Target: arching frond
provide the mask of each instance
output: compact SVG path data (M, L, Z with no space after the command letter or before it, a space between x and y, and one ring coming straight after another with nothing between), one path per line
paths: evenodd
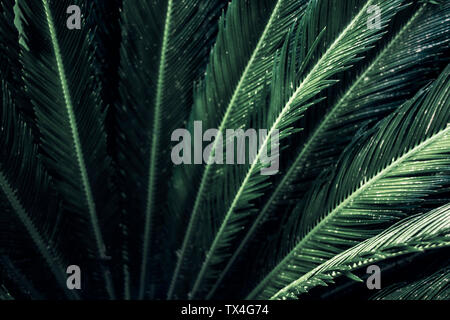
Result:
M219 33L211 55L204 79L198 88L192 112L189 119L188 127L193 134L193 124L195 120L201 120L204 128L217 128L222 135L228 128L239 128L248 123L249 117L257 106L258 96L263 93L266 82L270 79L277 48L281 46L285 36L293 22L301 17L307 1L265 0L252 0L248 1L232 1L225 16L219 22ZM168 298L185 296L191 284L186 284L186 288L178 289L180 276L186 278L188 272L195 274L200 266L196 261L201 261L204 255L204 247L196 243L211 241L195 238L195 228L201 228L200 221L208 221L210 214L208 200L217 196L218 187L212 188L218 168L210 164L204 166L186 166L175 173L174 188L169 192L176 195L170 200L176 204L172 206L174 214L180 218L182 227L187 221L187 228L182 231L183 237L180 241L177 261L168 292ZM207 159L212 157L216 147L212 147ZM188 269L185 264L190 261Z
M230 166L224 169L224 177L219 180L219 185L223 191L219 198L224 204L225 214L217 214L217 208L211 209L212 220L219 224L190 295L194 296L204 281L213 281L222 270L223 264L230 255L231 242L248 223L249 219L256 214L251 202L262 195L267 182L267 175L262 175L261 171L266 165L263 160L267 149L272 151L271 157L278 158L271 140L279 131L279 143L299 129L292 125L301 118L307 109L323 99L318 96L326 89L336 82L335 77L361 59L361 55L369 49L381 36L382 31L388 24L385 22L380 30L367 28L367 7L373 3L369 0L356 10L353 3L339 3L327 1L311 1L290 42L286 42L280 53L280 61L275 65L271 85L271 95L268 109L259 111L256 128L267 128L268 134L259 144L255 157L248 166L237 168ZM381 3L386 21L388 21L402 8L403 0ZM339 11L342 16L342 24L337 23L323 24L319 18L325 16L324 21L330 21L331 15L335 15L335 5L339 6ZM209 287L203 283L204 289Z
M98 292L94 295L114 297L114 292L111 275L105 263L109 258L107 238L111 235L105 227L110 218L114 202L109 193L110 162L106 152L106 137L103 126L104 116L99 109L99 96L93 90L93 81L92 53L89 49L89 29L69 30L67 26L66 12L68 7L75 4L85 10L84 1L18 0L23 17L23 32L27 48L23 54L26 88L35 110L45 162L60 192L64 197L64 204L70 215L71 233L67 235L66 241L71 242L72 258L86 270L92 270L94 276L91 284ZM97 286L97 278L101 278L104 284Z
M262 206L248 231L240 242L226 266L218 278L214 287L217 288L235 262L244 251L254 236L260 225L279 208L279 204L284 202L287 197L299 198L323 170L331 166L359 129L382 118L404 102L415 88L420 88L434 73L438 59L444 60L447 45L450 40L446 34L450 31L450 25L441 23L443 17L450 15L450 4L441 7L433 6L424 6L412 15L409 19L383 48L377 52L375 58L362 69L360 73L321 120L301 147L281 179Z
M448 299L450 154L450 1L437 0L0 0L0 300L91 299L332 299L336 298L379 299ZM360 280L373 279L365 269L370 262L382 268L382 290L376 295ZM71 285L80 282L81 290L71 290Z
M356 279L357 277L351 274L352 270L376 263L380 261L414 252L417 252L450 246L450 205L445 205L437 209L405 219L394 225L378 235L371 238L342 253L337 255L277 292L271 299L281 299L296 298L302 293L307 292L312 288L318 285L325 285L333 283L333 279L341 275L346 275Z
M450 267L447 266L422 279L409 283L396 284L383 289L372 297L373 300L448 300L450 299L450 286L449 282L450 274Z
M295 244L274 268L258 283L250 294L248 298L267 298L277 292L280 288L346 249L378 233L391 224L405 217L419 208L426 197L431 195L450 182L450 174L448 167L450 109L449 108L449 82L450 66L447 66L433 86L420 91L415 97L406 103L393 114L381 122L377 127L358 138L345 151L336 166L336 170L322 183L318 183L308 196L305 206L301 205L295 210L301 210L305 214L293 213L302 220L293 224Z
M30 129L25 123L16 108L8 88L3 81L0 87L0 153L0 256L7 255L19 261L35 258L44 263L36 267L28 262L22 263L22 267L29 272L31 268L39 268L43 275L50 274L51 276L41 276L47 288L52 287L51 283L55 283L58 291L65 294L69 298L76 298L77 294L66 289L64 269L60 249L53 243L52 234L60 227L58 223L60 211L51 189L49 177L41 161L38 157L37 147L34 143ZM50 283L45 283L46 279Z
M171 228L171 217L167 217L167 195L168 181L171 171L170 148L172 131L183 126L192 102L192 85L203 69L202 64L208 53L210 44L215 34L215 17L220 13L221 1L216 0L200 1L190 1L164 0L154 1L127 1L123 2L122 19L121 79L120 90L123 105L117 109L119 126L118 145L119 150L118 161L123 177L122 192L126 206L130 252L129 257L130 274L138 275L138 279L131 279L131 285L139 287L138 298L157 295L155 285L161 291L167 272L166 267L158 263L164 258L167 264L174 260L162 249L167 232L164 228Z

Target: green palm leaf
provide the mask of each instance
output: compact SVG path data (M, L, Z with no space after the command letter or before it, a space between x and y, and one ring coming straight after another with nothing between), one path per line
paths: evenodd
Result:
M77 218L72 220L73 236L77 234L83 235L81 251L90 256L91 262L86 262L86 267L101 275L105 285L99 289L99 296L105 293L110 297L115 297L110 271L100 262L109 260L105 238L106 231L101 227L110 217L114 203L110 197L108 183L110 176L110 162L106 152L106 136L102 124L104 116L99 110L98 95L91 94L94 87L92 81L93 71L91 63L92 54L89 48L89 34L87 28L73 31L66 28L66 9L73 4L78 4L84 9L83 3L79 2L42 0L38 1L28 1L20 0L19 5L23 14L24 34L28 50L24 52L24 62L26 86L35 109L46 164L55 180L56 185L65 199L65 208ZM77 257L81 252L74 246L73 256Z
M309 194L305 205L300 204L292 216L301 217L301 221L293 224L296 243L281 260L254 288L249 297L267 298L279 290L282 285L305 273L339 253L363 240L375 235L388 226L402 218L420 206L424 198L438 191L441 186L449 182L448 162L449 130L448 124L450 120L448 85L450 68L448 65L430 90L426 89L421 91L394 114L381 122L375 129L359 138L346 150L337 164L336 170L328 177L326 182L318 184Z
M266 82L270 76L276 50L281 44L293 20L300 17L307 1L288 1L284 0L270 1L252 0L248 1L232 1L225 16L219 22L219 33L215 46L212 51L209 64L203 81L197 89L196 100L189 121L189 127L193 133L192 125L195 120L201 120L204 128L218 128L219 132L223 134L227 128L238 128L243 126L248 122L248 117L256 107L254 100L263 90ZM211 188L217 168L213 165L207 164L198 168L190 166L181 169L175 175L174 183L176 195L174 202L181 204L173 208L175 215L181 217L181 221L189 220L178 253L177 263L173 274L168 294L169 299L178 291L184 292L190 288L177 289L178 281L182 274L185 278L188 272L184 265L190 257L190 261L198 260L192 256L203 256L203 248L192 248L191 244L196 243L195 230L204 216L209 214L208 209L208 199L215 196ZM195 196L183 200L185 194L195 194ZM210 151L209 158L213 156L215 146ZM186 207L189 213L186 218Z
M14 259L19 261L33 257L44 263L44 269L43 274L50 272L52 276L51 281L57 284L58 292L62 292L69 298L77 298L77 294L69 291L66 287L64 269L61 255L52 238L52 230L58 227L59 214L58 205L52 197L51 182L37 154L37 147L33 142L33 138L30 130L25 123L21 115L17 111L8 88L3 82L0 88L1 105L0 132L0 148L1 152L0 163L0 255L7 255ZM34 267L26 263L22 265L28 272ZM17 251L18 247L27 248L30 252L28 258L25 249ZM50 283L45 285L50 287Z
M450 152L450 67L449 62L450 2L438 0L233 0L229 3L219 0L0 0L0 300L87 299L325 299L346 297L376 299L448 299ZM383 268L383 289L375 295L360 283L366 276L362 267L375 263ZM78 279L65 272L70 264L81 267L82 290L70 290L69 280ZM81 29L68 28L73 16L68 9L75 4L81 8ZM176 152L186 161L188 147L194 163L177 163Z
M212 295L236 260L253 238L262 222L269 218L290 193L298 199L309 185L322 171L333 163L354 135L361 127L379 119L403 103L410 93L412 88L418 88L422 83L416 80L421 75L421 80L426 80L428 73L431 77L436 64L436 58L443 58L445 45L449 40L446 34L449 30L449 26L441 23L442 16L448 16L450 7L447 5L442 7L422 7L417 11L389 42L361 72L348 87L345 92L331 108L312 132L299 150L296 156L254 220L251 227L247 232L218 278L210 294ZM415 48L415 52L411 55L411 48Z
M450 274L450 268L447 266L428 276L422 279L409 283L396 284L383 289L372 297L373 300L450 300L450 294L449 280Z
M261 175L262 159L265 149L269 144L270 138L276 130L280 131L279 141L293 134L292 124L301 118L306 109L319 101L316 97L324 90L336 82L333 78L339 73L347 69L354 63L360 59L359 55L368 50L380 37L381 30L367 29L367 7L372 3L368 0L353 16L347 24L342 26L338 25L323 26L317 23L317 15L321 14L330 15L334 14L333 1L312 1L300 23L292 44L293 49L289 51L289 46L287 42L281 52L281 60L276 69L272 83L270 104L266 114L262 113L257 128L268 128L268 136L261 142L255 158L246 170L232 171L220 181L229 186L229 181L237 181L236 186L231 192L226 190L232 196L222 195L227 211L209 249L192 291L193 296L204 278L214 279L217 275L219 266L230 256L226 249L230 246L230 241L245 224L245 215L253 215L255 210L248 210L249 202L262 195L267 178ZM387 21L401 8L402 1L381 4ZM315 48L323 36L327 45L317 53ZM346 12L348 3L339 11L351 16L352 9ZM332 69L328 67L333 63L336 64ZM313 53L321 58L314 59Z
M300 294L307 292L312 288L318 285L326 285L333 283L333 279L341 275L356 277L351 275L351 271L371 264L375 264L380 261L414 252L419 252L450 246L450 205L445 205L424 214L419 214L399 222L378 235L371 238L342 253L337 255L282 289L275 294L271 299L280 299L295 298Z
M155 241L162 241L167 231L163 227L170 228L172 218L168 216L166 206L167 182L170 175L170 150L164 146L170 144L171 131L182 126L192 102L192 85L202 70L201 65L207 54L211 39L215 35L213 22L220 9L219 0L197 1L188 3L184 1L165 0L163 1L125 1L123 5L122 17L123 38L121 64L122 77L120 86L121 96L124 106L118 109L119 130L119 163L124 176L124 187L123 192L127 208L128 224L132 226L127 232L131 236L128 248L136 248L129 252L131 270L130 274L139 274L138 282L131 280L132 285L140 287L138 297L142 300L150 291L150 296L154 295L157 282L161 282L167 272L154 265L163 258L161 250L163 244ZM140 192L133 192L137 185ZM169 255L164 257L170 262ZM154 275L151 279L149 273Z

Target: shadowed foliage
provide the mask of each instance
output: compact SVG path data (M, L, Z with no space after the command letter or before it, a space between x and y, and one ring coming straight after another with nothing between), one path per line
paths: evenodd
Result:
M449 299L448 268L450 181L450 2L429 0L233 0L228 3L218 0L113 0L0 0L0 299L127 299L335 299L339 297L377 299ZM269 134L260 137L254 158L249 156L245 164L216 164L220 138L229 129L265 129ZM181 128L196 138L195 121L201 121L203 130L218 129L202 156L202 164L173 164L171 154L176 143L171 134ZM364 267L377 263L386 275L382 290L374 294L366 289ZM66 267L77 264L82 270L82 290L67 290ZM77 5L82 11L80 31L67 29L68 6ZM266 150L279 160L279 169L272 175L262 175ZM375 7L381 13L379 28L370 27Z

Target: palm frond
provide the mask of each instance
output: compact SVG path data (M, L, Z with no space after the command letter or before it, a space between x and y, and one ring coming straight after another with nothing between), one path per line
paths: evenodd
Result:
M380 261L414 252L420 252L433 249L447 247L450 245L450 204L448 204L423 214L419 214L405 219L397 223L378 235L368 239L361 243L332 258L314 269L282 289L275 294L271 299L281 299L296 298L301 294L307 292L312 288L319 285L327 285L333 283L333 279L341 275L345 275L359 281L363 281L351 274L352 270L376 263Z
M0 300L91 299L348 299L449 299L450 225L450 1L433 0L234 0L230 1L212 0L0 0ZM368 264L377 264L382 270L382 290L375 294L365 282ZM82 290L69 290L69 265L81 267ZM71 6L81 8L81 28L70 30Z
M428 78L434 75L434 71L437 65L437 59L445 59L444 54L449 40L446 34L449 30L449 26L441 23L442 18L449 15L450 5L440 7L423 6L405 23L387 45L378 52L375 57L352 82L338 100L330 109L300 148L294 159L286 170L282 178L263 205L261 209L217 280L210 294L214 292L240 255L246 248L263 222L279 209L279 204L285 202L287 198L292 197L298 199L323 170L333 164L342 151L347 145L358 130L380 119L403 103L415 88L420 88ZM422 81L416 81L419 75ZM412 54L411 48L415 48Z
M372 3L368 1L354 13L354 6L348 3L344 4L339 12L352 18L342 25L336 24L325 26L320 24L318 16L334 15L336 1L312 1L299 24L298 31L292 33L293 37L290 45L287 41L281 51L279 64L275 66L274 76L271 85L271 99L268 110L258 115L258 128L268 128L267 137L259 144L256 156L245 170L232 168L221 181L226 191L220 198L224 200L226 212L209 249L192 291L194 294L204 279L215 279L229 256L230 242L247 223L246 219L256 214L250 202L263 195L263 191L266 186L267 177L260 174L265 165L262 160L271 138L275 132L280 131L279 142L298 131L291 126L299 120L307 109L322 99L318 95L337 81L333 77L345 70L360 59L360 55L366 51L380 38L382 30L367 29L367 7ZM386 20L389 21L401 7L402 1L382 4ZM316 46L322 39L326 44L316 52ZM231 186L231 190L226 190L226 185ZM333 62L335 67L328 68ZM237 181L233 185L230 181Z
M293 217L300 217L300 221L291 223L293 231L284 233L293 237L283 244L291 249L266 275L255 287L248 297L268 298L280 289L283 285L305 273L339 253L363 240L375 235L391 224L405 217L419 208L426 197L437 192L442 185L446 185L450 178L448 168L449 124L450 118L448 86L450 67L448 65L431 88L425 88L375 128L355 140L343 154L332 173L326 177L326 181L318 183L308 195L305 206L301 202L293 213Z
M98 283L96 274L100 275L104 284L98 291L98 296L107 295L114 298L114 291L110 273L105 263L109 260L108 245L104 238L112 236L104 228L114 219L111 215L114 202L109 193L110 161L106 153L106 137L103 126L104 116L99 109L98 94L92 93L93 81L92 53L89 49L89 30L85 28L73 31L66 28L66 11L69 6L75 4L85 10L84 1L53 1L45 0L37 1L19 0L19 4L23 17L24 35L28 50L23 53L26 87L35 109L45 163L64 199L65 208L70 212L73 239L74 243L83 243L79 247L73 246L73 259L81 262L82 268L93 271L92 285Z
M372 297L373 300L448 300L450 299L450 286L449 282L450 274L450 267L446 266L425 278L409 283L396 284L383 289Z
M51 287L50 283L56 283L57 291L62 292L69 298L76 298L77 294L67 290L61 254L54 241L58 238L53 234L58 226L60 210L51 189L50 180L37 153L37 147L33 142L33 138L31 132L18 112L7 86L2 82L0 89L1 104L0 133L0 148L1 152L0 163L0 205L1 209L0 222L0 255L8 255L12 259L20 260L36 258L44 263L38 268L44 268L43 274L52 274L46 286ZM23 262L22 267L28 270L36 266ZM49 278L43 276L42 280Z
M132 286L139 286L139 298L156 295L154 287L161 284L167 272L154 265L164 257L170 262L169 256L163 256L162 249L166 232L163 228L170 224L170 217L166 217L166 199L168 180L171 172L170 159L170 150L163 146L170 145L171 131L183 126L192 101L192 84L202 71L202 62L207 56L211 40L215 34L214 17L220 13L221 2L217 0L187 2L169 0L167 1L127 1L123 3L122 20L123 35L121 66L121 96L124 106L117 110L120 124L119 165L125 177L123 192L127 206L127 219L132 227L127 232L130 236L129 248L136 248L129 252L131 274L138 274L140 279L131 280Z
M249 116L257 106L254 100L262 93L266 83L271 76L272 66L276 56L276 51L282 44L285 36L293 21L301 17L307 1L290 1L282 0L272 1L252 0L248 1L232 1L225 16L219 22L219 33L209 61L204 80L198 85L194 106L187 126L192 134L194 121L201 120L204 128L217 128L222 135L227 128L239 128L246 124ZM170 193L178 195L171 201L178 204L172 208L174 215L180 217L181 225L188 219L187 226L179 245L177 261L170 285L168 297L178 296L177 292L184 296L189 288L189 284L184 288L178 288L180 277L187 277L188 270L184 264L188 261L200 261L204 255L203 247L193 247L192 244L197 242L195 231L203 217L209 214L206 199L216 195L213 191L220 188L211 188L217 168L210 163L204 166L186 166L175 173L174 187ZM208 157L212 158L215 147L212 147ZM194 198L185 196L190 194L195 194ZM195 268L189 267L195 273Z

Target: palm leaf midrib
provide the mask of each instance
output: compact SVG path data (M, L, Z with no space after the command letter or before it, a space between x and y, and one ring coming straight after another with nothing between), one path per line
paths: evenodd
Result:
M218 241L230 217L234 211L234 208L238 202L243 190L254 172L260 158L272 135L275 131L284 117L289 111L296 98L300 95L304 87L309 81L312 76L316 73L317 69L323 65L322 62L327 60L329 54L333 52L335 47L341 42L341 40L367 10L367 6L373 1L369 0L361 9L356 16L353 17L351 21L339 35L316 63L290 97L281 110L278 116L270 128L269 132L260 146L257 155L253 161L238 191L235 196L218 232L215 237L213 244L202 266L202 269L197 278L196 282L199 282L204 273L204 270L213 254L215 247L215 245Z
M172 296L184 258L185 253L190 240L199 210L200 204L204 197L204 194L209 175L212 165L210 161L213 155L219 139L215 139L209 155L208 160L203 171L198 191L196 194L193 208L190 215L190 219L185 234L180 252L168 292L168 300ZM239 81L225 110L225 113L222 119L218 130L219 134L223 132L226 127L229 117L244 83L248 73L256 58L266 38L266 36L277 14L283 0L278 0L254 50L243 72L240 77Z
M349 263L353 259L357 261L358 268L381 261L400 256L414 251L421 252L426 248L430 247L434 249L446 247L450 245L450 241L441 241L436 244L436 239L441 239L441 233L439 232L430 237L416 236L401 241L398 239L386 245L381 245L381 239L386 236L392 236L392 232L386 232L373 237L360 244L345 251L317 267L293 282L281 289L269 299L276 299L291 288L296 287L301 283L308 280L310 276L319 275L323 275L329 266L334 267L333 262L339 260L339 258L346 257L342 262ZM415 222L414 227L417 228L418 221L424 223L419 220L426 220L426 215L430 213L420 214L412 219L407 221L402 221L397 225L392 226L390 230L396 230L396 228L404 228L404 225L409 225ZM370 243L376 238L380 242L380 246L359 251L365 244ZM447 213L443 213L444 217L436 214L434 219L445 221L445 217L450 215ZM439 224L441 232L448 232L448 225ZM442 214L439 208L431 212ZM348 255L353 252L356 252L353 257ZM445 208L448 210L448 205L442 207ZM428 225L432 222L426 221ZM381 255L380 248L383 252ZM365 255L371 255L368 257Z
M167 11L165 19L163 38L160 57L154 111L153 120L153 124L150 138L152 142L150 154L149 165L148 185L147 187L148 191L146 199L144 231L140 281L139 292L139 298L142 299L144 295L147 272L148 259L151 252L151 246L150 246L152 227L151 223L152 221L153 207L155 191L155 185L157 181L156 172L156 162L159 152L161 121L161 112L164 90L166 57L168 48L169 34L171 27L173 0L169 0L167 6Z
M312 236L335 215L339 213L340 209L344 207L365 190L376 183L380 179L393 170L405 160L416 154L440 138L450 133L450 125L448 127L440 131L428 139L422 142L395 160L371 178L367 180L363 183L344 199L343 199L341 203L333 209L316 225L311 229L308 233L279 263L255 288L248 296L249 299L255 296L264 285L268 281L281 269L286 265L294 254L306 243L307 243Z
M228 271L232 264L248 242L260 223L265 217L269 210L274 204L279 194L285 191L285 186L289 184L291 178L302 168L308 153L312 147L317 137L327 124L339 110L339 108L345 100L372 69L383 56L397 41L409 27L419 16L424 7L421 7L397 34L391 42L387 45L367 68L364 72L360 74L348 90L330 110L317 127L304 145L280 182L275 188L268 201L267 201L244 238L236 250L229 262L220 276L218 282L220 282ZM214 286L217 287L218 283Z
M50 33L50 38L57 66L57 70L64 99L64 106L66 110L69 121L71 133L75 149L76 162L78 167L82 185L88 208L89 219L94 235L96 251L100 259L107 259L106 248L101 231L100 225L98 219L96 207L85 161L76 118L74 108L61 53L54 23L51 10L49 6L48 0L42 0L47 23L48 32ZM104 271L103 274L109 296L113 298L112 280L110 274Z
M95 204L88 176L82 148L78 129L71 96L68 85L67 79L61 54L54 24L50 9L47 0L42 0L46 16L48 28L51 36L51 40L57 65L58 75L63 93L66 111L69 118L70 127L75 148L76 159L80 172L81 180L88 206L91 224L93 229L96 243L96 247L100 257L106 257L105 251L105 247L101 233L96 211Z
M409 241L403 243L395 244L382 248L384 256L378 255L378 251L373 255L375 256L368 259L362 258L358 263L358 267L364 267L370 264L374 264L385 260L395 258L411 253L415 251L422 252L431 247L434 249L444 248L450 246L450 241L442 241L436 244L437 240L441 240L440 236L435 238L425 239L420 239L416 241L416 243ZM315 273L316 269L312 270L294 282L285 287L281 289L270 298L270 300L276 300L280 298L284 293L292 287L300 284L309 277L308 276ZM362 254L368 254L371 252L362 252ZM406 249L405 246L409 246ZM321 275L323 273L318 273Z

